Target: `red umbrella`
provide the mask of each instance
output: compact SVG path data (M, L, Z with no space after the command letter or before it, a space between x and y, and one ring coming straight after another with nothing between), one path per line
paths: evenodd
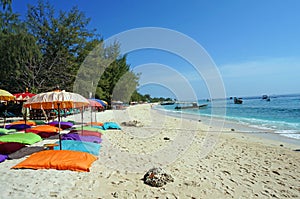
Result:
M92 110L93 106L95 108L103 108L103 105L100 103L94 100L90 99L88 99L89 103L89 105L91 108L91 124L92 122ZM96 117L96 112L95 115L95 122L97 120Z
M103 107L99 102L89 99L88 98L89 104L90 102L89 106L94 107L96 107L103 108Z
M22 93L19 93L13 94L15 97L17 101L25 101L36 95L37 94L35 94L28 92L28 88L26 88L26 91Z

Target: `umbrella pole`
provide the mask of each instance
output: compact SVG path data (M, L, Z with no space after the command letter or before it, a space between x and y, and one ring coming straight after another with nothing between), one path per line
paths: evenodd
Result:
M6 125L6 118L7 110L5 110L4 115L4 129Z
M4 129L6 125L6 121L7 109L7 101L5 105L4 118L4 127L3 127Z
M82 136L83 134L83 108L85 107L82 107L81 112L81 122L82 120L81 126Z
M91 127L92 125L92 106L90 107L91 109Z
M60 150L62 150L62 143L61 139L60 124L60 103L57 103L58 109L58 123L59 127L58 125L59 129L59 142Z
M27 127L26 129L27 121L27 108L25 108L25 115L24 119L25 125L25 130L24 128L26 134Z

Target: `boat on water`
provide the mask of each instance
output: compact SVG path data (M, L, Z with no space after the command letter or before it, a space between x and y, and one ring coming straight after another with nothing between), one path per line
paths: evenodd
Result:
M242 98L240 98L234 97L234 104L242 104L243 102Z
M173 101L163 101L165 102L161 102L160 105L174 105L176 103Z
M197 103L193 103L189 104L187 103L183 103L185 104L178 105L174 108L177 110L186 109L197 109L206 108L208 104L204 104L198 105Z
M262 100L270 101L270 96L266 95L262 95Z

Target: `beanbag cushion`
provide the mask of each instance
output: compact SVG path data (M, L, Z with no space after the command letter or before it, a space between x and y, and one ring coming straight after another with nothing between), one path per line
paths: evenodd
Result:
M85 136L95 136L101 138L102 134L94 131L82 130L84 131L78 130L73 130L69 132L72 133L77 133L78 135Z
M5 155L7 155L13 153L22 148L26 146L24 144L12 142L7 142L9 143L4 143L0 144L0 154Z
M22 130L31 128L31 126L26 124L9 124L8 126L7 124L5 128L8 129L16 129L17 131L21 131Z
M63 129L68 129L72 127L73 125L73 123L69 122L60 122L60 128ZM54 122L49 122L48 125L55 126L55 127L59 127L59 125L58 121L52 121Z
M40 132L51 132L56 133L60 131L58 130L63 130L58 128L58 127L47 125L38 125L40 126L34 127L32 128L27 130L27 132L39 133Z
M76 151L60 150L46 150L44 151L38 152L33 154L25 160L11 168L14 169L20 169L24 168L35 169L50 169L65 170L69 170L83 172L87 172L91 171L89 169L92 164L98 158L88 153Z
M81 127L77 127L71 130L71 131L75 130L79 131L84 130L92 131L101 133L106 132L101 128L102 129L98 128L89 126L85 126Z
M101 122L89 122L91 123L87 123L87 125L98 126L103 126L103 123Z
M39 132L35 134L39 135L41 138L45 139L43 138L48 138L52 136L58 135L58 133L48 132Z
M101 143L102 141L102 139L98 137L94 136L83 136L73 133L68 133L70 134L66 134L62 135L62 140L72 140L83 141L97 143Z
M62 140L62 150L68 150L77 151L86 152L95 155L99 155L99 151L101 146L100 144L96 144L96 143L80 141L70 140ZM60 147L55 145L54 150L60 150ZM56 143L59 144L59 142Z
M45 150L44 149L44 147L38 146L31 146L29 147L24 147L16 151L15 152L8 155L8 159L18 159L32 154L37 152Z
M8 157L9 156L0 154L0 163L6 160Z
M121 128L117 123L113 122L105 122L103 126L104 131L105 130L110 129L116 129L121 130Z
M0 134L4 134L13 133L17 131L14 129L10 129L0 128Z
M24 144L29 144L29 145L40 141L42 140L40 136L36 134L32 133L16 133L14 134L4 135L0 137L0 142L16 142Z
M21 121L17 121L10 123L11 125L20 124L25 124L25 122L24 120L19 120ZM27 122L26 120L26 124L32 126L36 126L36 123L34 121L28 120Z

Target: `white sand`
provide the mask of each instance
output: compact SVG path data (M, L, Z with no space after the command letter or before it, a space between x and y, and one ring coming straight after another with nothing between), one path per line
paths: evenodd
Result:
M177 118L168 117L151 110L150 105L137 105L122 111L106 111L102 113L97 113L97 122L114 121L118 123L136 120L142 123L144 127L130 127L122 126L122 131L111 130L103 136L104 139L98 160L92 164L91 172L80 172L49 170L15 170L9 169L22 160L8 160L0 164L1 188L1 198L133 198L270 198L274 197L281 198L300 198L300 171L299 173L300 152L293 151L300 147L285 143L230 131L225 129L223 133L218 133L219 128L206 126L199 122ZM160 188L151 187L143 183L142 179L147 170L155 166L161 166L174 177L175 181ZM84 116L84 122L91 122L91 114L87 112ZM80 121L81 117L79 115L68 118ZM165 140L166 136L169 140Z

